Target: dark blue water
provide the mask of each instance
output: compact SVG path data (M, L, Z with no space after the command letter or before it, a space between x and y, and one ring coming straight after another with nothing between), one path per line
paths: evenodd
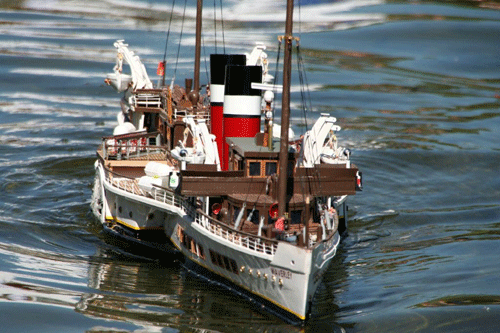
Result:
M299 11L302 24L296 23L313 106L307 121L312 122L322 112L330 112L344 129L339 136L352 151L355 163L364 171L364 191L350 201L350 229L316 296L311 320L303 330L307 332L497 332L500 315L500 105L500 5L499 1L359 1L303 1ZM157 63L163 59L171 3L159 1L54 1L4 1L0 2L0 332L279 332L300 331L271 316L254 311L247 303L185 272L173 260L134 256L123 252L122 247L103 238L89 210L95 151L101 136L109 135L116 123L120 95L102 82L115 63L114 40L123 38L142 59L153 79ZM214 52L216 35L218 51L248 52L256 41L265 42L272 65L277 57L276 36L283 33L283 2L256 1L224 1L225 34L215 34L213 20L205 23L204 56ZM189 1L176 77L191 75L194 46L194 1ZM172 77L181 27L182 2L177 1L167 55L167 76ZM296 134L304 130L302 113L297 108L291 116ZM293 106L301 104L298 76L294 74ZM213 3L206 3L206 16L213 17ZM208 76L202 60L202 85Z

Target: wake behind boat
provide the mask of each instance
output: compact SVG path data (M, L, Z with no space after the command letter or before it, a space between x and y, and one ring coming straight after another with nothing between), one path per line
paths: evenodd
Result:
M361 173L350 160L350 151L339 145L335 133L340 130L334 117L323 113L313 126L297 140L289 139L291 55L296 38L292 36L293 1L288 1L285 35L279 38L284 50L283 86L271 83L273 78L268 72L267 54L263 45L257 45L250 54L214 54L210 56L210 83L201 88L199 80L201 27L201 0L198 0L197 27L194 80L186 80L185 88L175 85L154 87L140 59L121 40L115 43L118 52L114 72L107 76L106 83L124 93L116 127L112 136L105 137L97 151L96 174L92 198L92 210L107 232L139 246L165 251L172 247L182 254L188 268L202 273L205 278L222 280L224 286L250 298L274 314L299 324L307 318L314 294L339 245L341 232L347 225L347 198L361 188ZM282 92L281 128L274 123L274 92ZM158 74L164 76L164 61L159 67ZM124 65L130 66L130 74L124 74Z

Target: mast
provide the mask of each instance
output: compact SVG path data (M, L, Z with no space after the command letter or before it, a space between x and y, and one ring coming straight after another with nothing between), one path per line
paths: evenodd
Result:
M194 108L196 108L199 99L200 81L199 79L200 75L200 68L201 46L201 41L202 19L202 12L203 0L197 0L196 26L196 33L195 52L194 75L194 79L193 90L189 94L189 98Z
M291 62L292 44L293 38L292 34L293 26L293 12L294 0L287 0L286 24L284 40L285 44L283 78L282 109L281 122L281 133L279 159L278 198L278 217L284 217L287 207L287 194L288 172L288 157L289 143L288 139L289 133L290 111L290 93L291 71Z

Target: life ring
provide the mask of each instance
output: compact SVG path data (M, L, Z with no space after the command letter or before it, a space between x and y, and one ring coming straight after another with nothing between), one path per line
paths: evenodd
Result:
M278 203L274 203L270 206L269 211L269 213L270 217L274 219L278 217L279 210L279 206Z

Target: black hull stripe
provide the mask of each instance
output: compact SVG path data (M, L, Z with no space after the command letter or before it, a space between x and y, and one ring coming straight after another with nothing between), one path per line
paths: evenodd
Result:
M151 258L153 257L164 258L167 253L173 261L175 259L180 259L184 257L183 255L166 236L163 244L154 243L138 239L130 236L125 233L121 233L102 224L103 228L103 232L105 236L105 240L118 248L119 250L131 255L140 256L144 258Z
M252 118L261 118L261 115L245 115L237 114L239 115L229 114L223 114L223 117L226 118L239 118L243 119Z

